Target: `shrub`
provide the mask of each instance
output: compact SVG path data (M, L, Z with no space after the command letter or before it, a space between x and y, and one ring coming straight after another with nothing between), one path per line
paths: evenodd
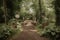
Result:
M0 40L7 40L10 36L14 35L17 31L17 29L12 29L10 26L6 25L0 25Z
M53 40L59 40L60 38L59 39L60 35L60 27L55 26L54 24L51 24L45 27L45 28L40 31L40 33L42 36L49 37Z

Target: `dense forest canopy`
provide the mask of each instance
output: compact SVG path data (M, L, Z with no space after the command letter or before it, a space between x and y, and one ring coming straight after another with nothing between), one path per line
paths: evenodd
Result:
M31 31L33 28L34 30L35 31L31 33L35 34L33 33L38 30L38 33L42 35L42 36L46 36L47 37L52 38L52 40L60 40L60 0L0 0L0 27L1 25L0 30L1 28L0 32L0 36L1 34L0 39L5 40L9 37L18 32L18 29L20 33L21 29L23 31L25 30L23 30L26 26L27 30L28 28L32 28ZM36 29L34 29L35 28L36 26ZM38 38L37 35L36 37Z
M22 18L23 19L23 17L25 17L25 14L31 15L33 18L34 19L38 21L41 23L43 19L41 16L41 15L43 15L46 17L52 22L53 20L54 22L56 21L57 25L59 25L60 23L59 23L60 17L59 16L60 16L60 13L59 12L60 12L60 10L59 10L60 7L59 4L60 4L59 0L51 0L51 1L49 0L47 1L47 0L10 0L8 1L8 0L5 0L5 1L3 0L0 1L0 14L2 14L0 15L1 17L0 17L0 22L4 22L4 20L5 18L4 18L4 9L6 9L6 12L7 14L6 14L7 20L9 20L15 17L14 16L16 13L17 10L20 15L20 18ZM5 5L2 4L5 3ZM4 6L7 6L4 8ZM4 1L4 2L3 1ZM28 17L28 16L27 16ZM3 19L3 20L2 20ZM51 20L52 19L52 20ZM55 20L56 19L56 20Z

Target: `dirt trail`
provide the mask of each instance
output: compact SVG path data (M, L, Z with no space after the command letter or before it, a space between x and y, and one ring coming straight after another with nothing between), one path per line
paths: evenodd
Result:
M12 40L49 40L49 39L44 37L40 37L40 35L35 32L29 31L22 31L17 37Z
M40 35L36 32L35 28L31 26L29 30L27 29L26 31L24 28L22 32L21 32L14 38L11 40L49 40L49 39L44 37L40 37ZM32 28L32 29L31 30L31 28ZM35 31L34 32L34 30L35 30Z

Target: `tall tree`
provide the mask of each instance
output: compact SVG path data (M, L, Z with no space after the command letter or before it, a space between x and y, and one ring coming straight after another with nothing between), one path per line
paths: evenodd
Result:
M60 26L60 0L56 0L55 2L55 6L56 14L56 25L59 26Z
M3 1L4 13L5 21L5 25L7 22L7 18L6 20L7 16L6 18L7 12L6 1L7 0L3 0Z

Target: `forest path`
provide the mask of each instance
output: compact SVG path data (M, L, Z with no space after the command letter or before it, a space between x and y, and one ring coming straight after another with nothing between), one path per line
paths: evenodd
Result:
M19 34L16 34L18 35L11 40L50 40L48 38L42 37L38 34L36 29L34 28L36 27L29 26L31 27L26 28L28 27L24 28L23 26L23 28Z

